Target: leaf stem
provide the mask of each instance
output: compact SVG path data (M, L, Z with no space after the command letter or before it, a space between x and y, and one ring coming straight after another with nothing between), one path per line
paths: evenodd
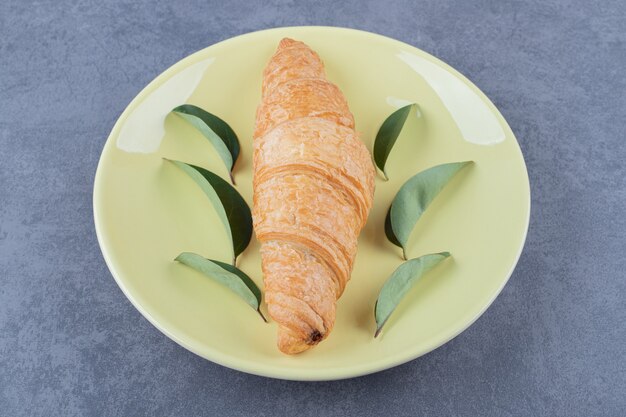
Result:
M229 170L229 176L232 184L235 185L236 185L236 183L234 177L231 170L230 172Z
M257 311L261 317L264 321L266 323L268 323L268 321L261 311L259 306L259 309L258 307Z
M403 258L405 261L408 260L404 246L402 248L402 254Z
M374 338L377 338L381 332L383 327L387 320L386 320L380 325L382 326L377 327L376 332L375 330Z

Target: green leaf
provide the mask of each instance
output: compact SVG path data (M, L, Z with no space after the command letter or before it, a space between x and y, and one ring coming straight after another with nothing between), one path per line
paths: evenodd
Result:
M227 168L230 176L231 182L235 184L232 174L232 170L240 152L240 146L237 136L230 126L223 120L199 107L188 104L175 107L172 112L178 115L192 125L206 137L214 147Z
M392 224L391 226L391 221L390 210L388 210L385 220L385 224L384 226L386 237L395 245L399 247L402 247L402 245L397 239L393 231Z
M385 168L386 161L412 109L417 104L409 104L393 112L382 124L377 134L374 145L373 154L376 166L382 171L386 181L388 178Z
M412 231L419 218L439 193L456 173L472 161L442 164L432 167L419 173L407 180L397 193L392 202L385 221L385 232L388 239L397 246L403 249L404 260L406 257L406 246Z
M242 298L248 304L258 312L264 321L268 322L260 311L261 295L261 291L250 277L237 268L229 264L218 261L205 258L197 254L188 252L182 252L175 260L188 266L200 272L227 287Z
M401 301L406 294L417 281L426 273L443 260L450 256L450 252L444 252L440 253L430 254L406 261L397 268L388 279L383 286L379 294L375 307L375 318L377 325L375 337L377 337L382 328Z
M178 167L186 173L199 185L202 190L209 198L216 210L218 215L229 235L233 249L233 265L237 256L243 252L248 245L250 241L253 229L251 212L249 207L243 198L234 187L217 175L203 168L179 161L166 159Z

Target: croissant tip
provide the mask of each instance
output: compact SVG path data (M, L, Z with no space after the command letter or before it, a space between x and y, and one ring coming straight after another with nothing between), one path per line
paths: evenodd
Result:
M317 330L313 330L310 334L306 342L306 343L310 345L314 345L316 344L324 338L323 334Z
M302 42L297 41L291 38L285 37L279 42L278 49L287 48L294 45L298 44L302 44Z

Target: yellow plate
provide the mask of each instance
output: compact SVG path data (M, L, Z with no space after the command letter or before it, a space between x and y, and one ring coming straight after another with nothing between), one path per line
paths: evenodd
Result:
M126 296L147 319L170 338L196 354L228 367L263 376L299 380L329 380L363 375L398 365L431 351L459 334L480 316L500 292L520 256L529 223L530 197L528 177L519 145L503 117L478 88L451 67L417 48L379 35L348 29L321 27L278 28L244 35L215 44L178 62L155 79L130 103L115 125L101 155L94 186L94 212L97 235L108 267ZM178 117L166 116L171 108L183 103L196 104L226 120L239 135L242 151L234 172L238 189L251 205L251 141L256 107L260 100L261 72L282 37L291 37L308 43L324 60L329 78L344 91L364 142L371 149L379 125L395 108L411 101L420 104L420 116L412 114L387 162L390 182L377 178L375 204L359 242L359 249L351 281L338 303L336 325L328 339L307 353L291 357L280 354L275 345L276 323L264 324L255 311L219 284L172 260L182 251L190 251L227 262L231 255L227 235L208 199L184 173L161 158L177 159L202 166L227 178L227 170L209 143ZM398 189L408 177L435 164L473 159L476 163L455 177L419 221L409 244L408 256L415 257L431 252L450 251L453 257L428 274L408 294L377 339L373 338L375 327L373 308L379 289L393 270L402 262L399 249L386 240L383 227L386 210ZM262 288L259 245L254 238L238 263Z

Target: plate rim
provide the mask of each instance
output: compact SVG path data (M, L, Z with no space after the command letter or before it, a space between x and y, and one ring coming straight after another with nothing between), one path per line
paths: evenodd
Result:
M196 51L182 58L161 72L142 88L126 106L115 122L102 148L95 174L92 192L94 223L98 243L106 265L118 286L126 297L147 321L173 341L193 353L205 359L222 366L249 374L278 379L300 381L325 381L346 379L371 374L395 367L427 354L447 343L466 330L491 306L509 280L518 263L526 243L530 223L531 203L531 190L527 167L522 150L515 134L504 117L486 94L464 75L440 59L408 43L383 35L363 30L343 27L312 25L314 26L295 26L277 27L250 32L227 38ZM115 268L104 241L104 227L99 212L101 184L103 180L103 162L104 156L125 120L133 109L160 85L160 81L169 77L198 60L207 49L228 42L271 32L278 32L287 30L298 31L320 30L325 31L334 31L381 39L387 42L397 43L408 49L427 57L477 91L493 108L512 133L515 143L519 150L523 166L527 203L524 231L515 259L501 284L480 310L470 319L460 325L443 332L444 336L423 349L414 350L406 349L391 356L384 356L377 361L343 367L302 369L298 368L281 368L228 355L216 349L205 346L204 351L176 335L165 326L161 325L133 296L125 285L120 273Z

